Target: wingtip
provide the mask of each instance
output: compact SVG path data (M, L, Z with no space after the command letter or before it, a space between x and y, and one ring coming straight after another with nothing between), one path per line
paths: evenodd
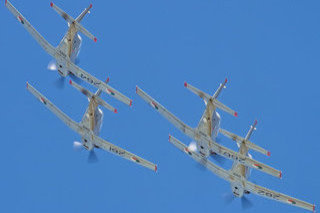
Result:
M184 82L184 87L187 87L188 86L187 82Z
M105 83L109 83L110 79L109 77L108 77Z
M95 36L94 38L94 42L97 42L97 38Z
M132 104L132 100L130 100L130 103L129 105L131 108Z
M228 81L228 79L226 77L224 83L225 85Z
M114 109L114 113L117 113L118 112L117 109Z
M313 212L315 212L315 203L313 206Z
M171 141L171 135L169 133L169 141Z
M138 91L138 86L136 86L136 94Z
M7 0L5 0L5 6L7 4Z
M279 176L280 179L282 179L282 171L280 171Z
M69 80L69 84L72 85L72 80Z
M270 151L268 151L267 154L268 157L272 156L271 155Z
M234 112L234 116L237 117L238 117L238 112Z
M157 172L157 168L158 170L157 165L155 165L155 170L154 168L155 172Z
M50 2L50 6L53 7L53 2Z
M255 120L254 123L254 125L257 125L257 120Z
M30 87L29 86L29 83L27 81L26 83L26 88Z
M92 7L92 2L89 7L90 10Z

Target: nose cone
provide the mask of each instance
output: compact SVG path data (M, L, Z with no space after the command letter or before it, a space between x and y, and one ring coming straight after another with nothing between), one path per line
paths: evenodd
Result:
M243 196L244 192L243 187L239 184L232 184L231 187L233 195L239 198L241 198Z

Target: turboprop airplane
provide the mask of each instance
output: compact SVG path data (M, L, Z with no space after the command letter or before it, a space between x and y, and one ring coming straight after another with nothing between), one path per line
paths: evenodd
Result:
M93 149L102 149L124 158L152 170L157 171L157 165L150 162L121 148L103 139L98 136L100 132L102 124L103 118L103 112L99 107L100 105L114 112L118 111L113 107L104 101L99 97L102 91L101 88L94 94L74 82L70 81L70 84L87 96L89 101L89 105L83 117L81 122L77 123L69 117L32 86L27 82L27 89L42 103L53 113L60 119L69 127L80 135L82 143L77 142L73 145L77 146L82 145L86 150L90 151L89 156L89 161L96 161L96 156Z
M219 144L215 141L220 127L220 115L216 111L216 107L231 114L237 117L237 112L231 109L220 102L217 99L222 90L225 86L227 82L227 78L219 87L212 97L204 92L187 83L184 83L184 86L202 98L206 104L206 108L202 116L197 128L192 128L184 123L175 116L154 99L138 87L136 87L136 93L140 96L163 116L168 120L182 132L187 135L191 138L196 141L197 145L196 146L203 159L205 163L210 155L215 155L217 154L229 159L236 161L245 166L256 169L281 179L282 175L281 171L275 169L269 166L259 162L245 155L236 152L230 149Z
M233 164L231 170L226 170L218 166L210 161L203 162L203 156L195 151L197 150L186 146L180 141L172 136L169 135L169 141L179 149L184 152L218 176L222 178L230 183L232 192L234 197L241 198L242 202L246 202L246 196L251 193L273 200L291 205L309 210L315 212L315 205L306 202L289 196L266 188L255 184L248 181L250 174L250 168L236 161ZM248 152L249 149L251 149L268 155L268 151L267 151L260 147L249 141L249 139L257 123L255 122L251 127L246 137L243 138L220 128L220 132L230 138L236 141L239 147L239 154L247 156L251 158Z
M38 32L35 29L9 1L5 0L5 5L9 10L40 45L45 51L55 59L56 64L49 64L48 68L53 70L57 69L58 73L62 78L62 79L69 75L71 76L75 76L102 90L104 92L112 96L122 102L130 106L132 105L132 101L127 97L107 84L91 75L79 67L75 64L81 47L82 39L78 33L79 31L88 37L96 42L97 38L94 36L80 24L81 21L84 17L89 12L92 7L91 3L88 8L87 8L75 19L70 16L54 4L51 1L50 5L53 9L67 21L69 27L67 32L57 47L54 47Z

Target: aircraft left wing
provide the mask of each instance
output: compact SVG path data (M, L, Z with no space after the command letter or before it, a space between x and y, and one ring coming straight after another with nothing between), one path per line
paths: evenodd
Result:
M229 182L233 182L235 178L233 176L230 172L216 165L210 161L206 158L203 158L199 153L189 150L187 146L173 136L169 135L169 142L176 146L179 149L190 156L191 157L196 161L201 164L208 169L221 178L224 179Z
M194 138L194 130L189 126L184 123L174 115L170 112L164 107L154 99L137 86L136 88L136 92L137 94L154 108L163 116L181 131L185 134L192 138Z
M93 140L96 146L114 154L124 158L128 160L132 161L140 165L152 170L156 172L157 170L157 165L154 164L148 161L121 148L95 135L91 135L93 136Z
M66 63L68 63L70 71L71 72L76 76L81 79L96 87L100 89L104 92L122 102L130 106L132 105L132 100L127 97L109 85L102 81L91 75L87 72L82 69L70 61L66 61Z
M9 10L17 19L31 35L40 45L47 53L53 57L55 57L56 49L46 40L44 38L24 17L10 2L6 0L5 3L5 5Z
M78 123L74 121L68 116L58 108L50 101L32 86L27 82L27 88L29 92L30 92L42 103L52 112L59 118L69 127L73 130L77 132L77 133L81 133L82 130Z
M250 192L263 197L274 200L291 205L309 210L314 212L315 210L315 205L311 204L306 202L289 196L272 190L268 189L252 183L250 182L246 182L245 187L247 191L251 191Z

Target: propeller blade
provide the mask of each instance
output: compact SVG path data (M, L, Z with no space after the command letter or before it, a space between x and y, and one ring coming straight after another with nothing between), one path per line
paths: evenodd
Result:
M54 83L57 88L62 89L64 88L65 84L65 78L61 76L61 77L58 78L55 82L56 83Z
M81 142L75 141L73 143L73 147L75 151L81 151L83 148L83 146Z
M50 61L47 67L48 70L55 71L57 70L57 66L55 61L53 60L51 61Z
M88 161L88 163L95 163L99 160L98 159L96 154L93 150L89 152Z
M235 196L231 193L225 193L224 195L223 193L223 198L226 205L230 205L234 200Z
M242 209L244 209L244 210L252 207L253 205L253 204L249 199L244 196L242 196L241 201Z
M197 146L196 142L192 141L189 145L188 148L190 151L195 152L197 151Z

